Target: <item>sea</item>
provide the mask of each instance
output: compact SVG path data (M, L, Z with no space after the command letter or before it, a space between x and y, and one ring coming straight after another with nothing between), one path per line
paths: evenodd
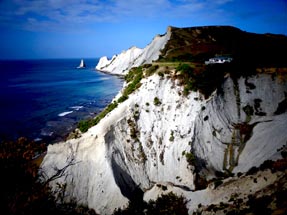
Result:
M15 140L20 137L25 137L31 140L40 141L44 141L51 143L64 140L67 135L76 128L79 121L94 117L107 106L123 86L123 79L117 76L106 74L94 69L100 59L85 59L86 68L76 69L80 63L80 59L48 59L38 60L0 60L0 142L10 140Z

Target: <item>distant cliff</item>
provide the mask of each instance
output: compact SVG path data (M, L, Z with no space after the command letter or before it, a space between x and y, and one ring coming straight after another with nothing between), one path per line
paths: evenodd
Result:
M156 36L146 48L140 49L136 47L132 47L118 55L113 56L111 60L108 60L107 57L102 57L96 67L97 70L118 74L126 74L132 67L136 67L146 63L151 63L156 60L170 62L180 62L190 61L203 63L206 60L216 55L227 54L232 56L239 62L250 67L262 66L269 67L287 67L286 57L280 53L285 53L287 46L286 36L282 35L266 34L258 34L241 31L240 29L229 26L214 26L183 28L178 28L169 26L166 34Z
M146 63L151 63L159 58L160 54L160 52L164 47L166 43L169 39L171 31L170 33L169 29L166 34L161 36L157 35L152 41L152 42L143 49L138 48L136 47L132 47L126 51L123 51L121 54L113 56L111 60L108 60L107 56L100 58L98 65L96 67L97 70L111 73L115 74L124 75L133 67L136 67Z
M266 171L256 175L258 183L249 184L255 179L247 176L241 178L233 176L245 173L254 166L258 167L268 160L279 160L286 151L287 135L286 131L287 119L287 72L284 60L279 52L287 43L287 38L279 35L259 35L243 32L236 28L215 26L180 29L170 27L165 35L156 37L145 49L141 50L134 47L116 56L110 61L102 57L96 69L117 74L126 74L126 86L114 99L114 109L79 138L70 140L49 146L42 167L47 179L53 177L62 170L62 176L49 182L53 189L67 201L74 201L95 209L99 214L112 214L116 208L123 207L140 192L144 200L155 199L161 194L171 191L179 195L183 195L188 201L187 205L190 213L199 209L199 205L206 206L222 203L227 204L235 193L243 198L268 188L277 181L284 180L284 174ZM205 66L203 61L217 54L231 54L235 59L232 64ZM253 53L265 51L250 59L249 47ZM221 187L213 181L220 178ZM65 187L64 191L59 191L60 185ZM243 44L237 44L238 38Z

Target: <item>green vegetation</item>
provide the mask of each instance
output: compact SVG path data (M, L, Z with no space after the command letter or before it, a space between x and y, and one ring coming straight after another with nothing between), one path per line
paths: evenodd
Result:
M128 99L128 96L127 95L123 95L118 99L118 103L121 103Z
M135 80L138 76L142 76L142 68L144 67L135 67L131 69L125 77L126 78L124 78L127 83L129 83Z
M167 61L188 62L196 62L203 63L208 59L215 56L217 54L228 54L232 55L239 65L244 69L240 71L241 74L246 72L246 67L252 68L261 67L271 67L276 65L278 67L286 67L287 65L286 58L280 53L284 53L287 42L286 36L270 34L257 34L245 32L233 27L227 26L217 27L219 26L210 26L208 27L173 28L171 28L172 33L170 38L161 52L160 61L162 62Z
M169 141L173 142L174 140L174 131L171 131L171 132L170 136Z
M194 155L192 154L194 153L183 151L182 154L182 156L185 156L187 161L189 164L189 165L193 165L194 167L196 160L196 159Z
M132 68L129 73L125 76L125 79L128 84L126 88L123 91L122 95L118 100L113 102L94 118L92 119L84 120L79 122L78 127L81 132L85 132L90 128L93 126L97 125L106 115L118 106L118 104L126 100L130 94L140 87L140 82L143 77L143 71L142 67L135 67L137 68Z
M160 106L161 104L161 102L158 97L155 97L154 100L154 105L156 106Z
M160 71L159 70L158 75L163 78L164 77L164 73Z
M119 103L125 101L131 93L132 93L141 86L140 82L143 77L143 71L142 67L135 67L137 68L132 68L129 72L125 77L125 79L128 84L128 86L123 90L123 94L122 97L120 97L118 101Z
M93 126L98 124L101 120L102 119L110 112L118 106L118 103L115 101L107 106L102 112L98 114L95 118L81 121L79 122L78 127L81 132L85 132L90 128Z
M133 120L129 119L128 118L127 122L130 128L130 134L131 138L137 141L138 139L139 132L136 124Z
M191 165L195 165L196 158L195 157L193 154L194 153L189 152L185 152L185 155L186 159L190 166Z
M183 77L184 78L188 78L192 77L194 71L192 67L188 64L184 63L185 64L179 64L176 69L177 72L178 70Z
M198 65L195 67L190 64L179 64L176 70L179 74L175 77L180 80L180 82L183 86L183 95L186 96L191 92L189 91L197 91L197 90L205 96L205 98L208 98L214 90L220 87L226 73L230 72L232 66L231 64L213 65Z
M180 63L177 70L180 74L174 78L179 79L183 86L183 90L182 94L186 96L192 91L198 91L208 98L215 89L219 89L223 81L225 74L229 74L234 79L243 76L247 77L256 73L256 69L260 68L265 71L271 68L276 71L287 66L286 59L280 54L287 45L287 38L281 35L253 34L245 32L233 27L226 27L211 27L171 28L172 33L170 38L161 52L161 55L157 63L161 65L166 64L171 64ZM217 55L226 55L231 56L234 60L229 64L224 64L204 65L205 61ZM245 83L248 92L256 88L256 86L246 80ZM286 100L280 107L276 114L286 111ZM265 113L261 111L254 111L259 115L264 115ZM284 75L286 71L279 73Z
M146 76L150 76L154 74L159 67L159 65L151 65L150 67L146 69L145 74Z
M161 53L158 61L151 64L145 64L139 67L132 68L125 77L128 86L123 90L123 95L115 102L120 103L128 99L129 95L141 86L140 82L143 77L149 76L158 71L158 75L162 77L166 74L170 77L179 80L179 83L183 85L183 90L180 95L188 96L191 91L198 91L207 98L217 89L221 93L220 88L226 74L230 74L234 81L241 76L248 76L253 75L260 71L268 71L268 68L273 68L275 72L281 67L280 73L286 78L286 59L280 54L287 45L287 41L285 37L278 35L266 35L252 34L245 32L233 27L196 27L194 28L172 28L172 32L171 36ZM217 64L205 65L204 61L219 54L220 55L228 54L232 56L234 60L228 64ZM82 132L86 131L90 127L96 124L101 117L96 120L88 120L79 123L79 127ZM263 116L267 114L260 109L261 100L255 100L254 111L255 115ZM280 114L287 111L286 98L278 105L278 108L274 114ZM256 86L246 80L247 91L253 90ZM251 109L245 109L247 117L246 121L250 120ZM173 75L170 72L175 67L177 74ZM159 102L155 101L156 106L161 104ZM167 69L158 69L165 66Z
M59 199L61 201L56 201L52 191L49 187L47 183L41 183L39 179L39 167L42 161L43 157L42 153L46 152L46 144L32 141L25 138L19 138L18 140L1 142L0 153L0 161L1 183L2 184L1 191L1 197L0 212L4 215L40 215L49 215L53 214L58 215L71 215L69 214L78 215L96 215L95 211L84 206L77 205L75 202L65 203ZM50 181L57 178L57 174L48 179ZM40 156L35 160L35 156ZM61 188L60 192L65 192Z
M114 215L147 215L145 214L152 215L188 215L188 210L186 206L187 202L184 197L180 196L176 196L174 193L170 192L170 193L163 195L156 200L151 200L147 203L143 201L137 200L139 201L131 201L126 209L117 209L114 213ZM163 186L162 187L163 189L167 189Z
M88 119L90 120L83 120L78 123L78 128L81 132L85 132L91 127L92 127L94 124L95 126L94 121L93 119Z
M134 114L133 115L135 121L137 121L139 118L140 114L139 110L135 110Z

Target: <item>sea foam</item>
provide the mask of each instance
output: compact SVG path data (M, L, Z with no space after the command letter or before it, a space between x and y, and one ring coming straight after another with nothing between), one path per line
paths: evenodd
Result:
M76 110L77 111L83 108L83 106L73 106L69 108Z
M70 114L74 111L67 111L65 112L61 112L63 113L58 114L58 116L62 117L66 115Z

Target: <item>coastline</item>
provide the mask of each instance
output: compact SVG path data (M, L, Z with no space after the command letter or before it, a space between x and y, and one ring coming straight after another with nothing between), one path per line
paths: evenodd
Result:
M80 132L78 128L78 125L80 121L78 121L74 127L68 132L62 135L58 138L53 140L54 139L48 140L50 139L49 136L38 141L34 141L37 142L46 144L46 146L60 143L61 142L65 142L71 139L76 139L81 137L84 133ZM47 153L48 149L48 147L43 153L33 159L32 158L31 164L36 165L39 169ZM95 115L87 118L86 119L86 120L95 118L98 115L106 108L107 108L109 104L111 104L114 100L116 98L120 95L124 87L124 83L122 87L119 91L118 91L111 101L105 106L97 113L93 114ZM119 79L124 80L125 75L121 74L116 74L105 71L100 71L102 70L95 69L96 71L107 75L114 76L118 77Z
M38 142L46 144L47 147L45 151L41 154L33 159L32 159L31 163L32 165L36 165L39 169L47 153L48 149L48 145L50 145L57 144L61 142L65 142L71 139L77 139L81 137L81 136L86 133L79 132L78 125L80 121L79 120L72 130L71 131L67 133L62 135L59 139L60 140L51 140L48 142L46 142L45 139L43 139ZM102 110L97 113L92 117L88 117L86 120L95 118L98 115L110 104L114 101L113 100L119 96L124 87L124 84L122 87L117 93L114 97ZM95 69L97 71L108 75L115 76L123 80L125 75L117 74L109 73L111 72L102 71ZM46 138L49 139L49 137Z
M78 138L83 134L79 131L78 127L78 123L79 124L81 120L77 122L77 123L71 131L63 135L61 140L59 141L55 141L47 144L53 144L64 141L64 142L70 139L77 138ZM122 86L109 103L108 103L96 113L92 116L87 117L85 120L93 119L95 118L106 108L116 99L124 88L124 82ZM95 68L95 71L102 73L107 75L114 76L124 81L124 79L125 75L126 74L118 74L112 73L107 71L99 70Z
M112 73L107 71L101 70L99 70L95 68L96 71L103 73L108 75L115 76L119 77L120 79L124 79L125 75L125 74Z
M49 144L61 141L65 141L69 135L77 126L80 121L90 117L94 117L104 109L109 104L122 88L123 84L123 77L94 69L99 58L86 60L88 67L83 70L78 70L74 65L78 65L78 59L41 59L0 61L3 71L1 83L1 88L0 99L5 105L1 107L2 114L0 117L2 124L0 127L0 142L9 141L17 141L18 138L25 137L32 141L40 142L44 142ZM18 105L14 105L16 101Z
M55 144L60 142L64 142L74 138L80 138L83 133L80 132L78 128L78 125L82 120L80 120L76 122L76 123L70 131L62 135L56 140L52 140L48 143L46 143L47 145L51 144ZM119 95L124 88L124 82L122 86L110 101L97 112L93 113L93 116L87 116L84 120L88 120L96 118L99 114L109 106ZM106 75L114 76L124 81L125 75L121 74L116 74L105 71L94 69L98 72L102 73ZM43 157L44 159L44 156Z

